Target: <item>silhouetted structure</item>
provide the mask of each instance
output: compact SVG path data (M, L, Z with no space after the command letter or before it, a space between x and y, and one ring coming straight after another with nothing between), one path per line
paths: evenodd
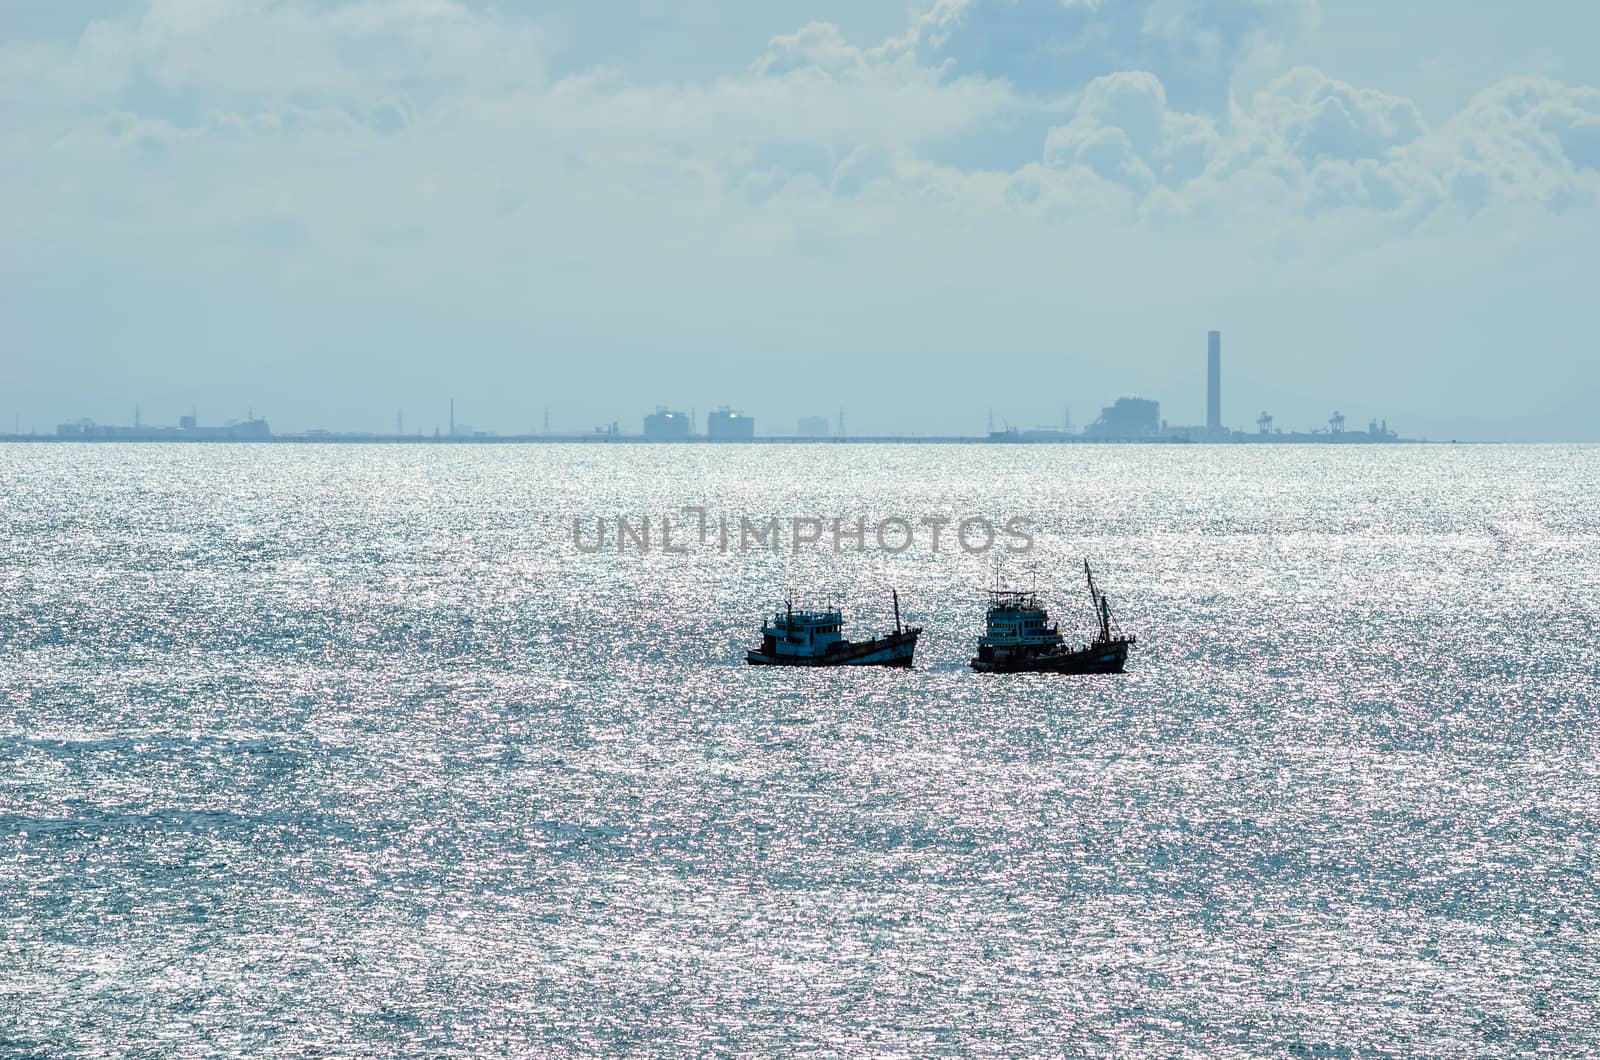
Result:
M754 418L732 410L726 405L707 415L707 437L713 441L751 441L754 437Z
M1208 334L1208 365L1207 430L1216 433L1222 431L1221 400L1221 331L1212 330Z
M987 436L901 435L849 438L843 407L838 412L835 431L829 433L829 419L819 416L799 417L796 433L757 438L754 418L725 405L708 415L704 434L697 434L694 410L687 414L661 406L644 418L642 435L624 434L616 421L585 431L551 432L549 408L545 408L542 433L501 437L493 431L478 431L456 419L453 397L448 400L448 428L435 427L432 441L484 441L637 442L641 441L800 442L821 439L833 441L1047 443L1096 442L1249 443L1318 443L1365 444L1409 441L1375 418L1366 429L1347 430L1344 414L1335 411L1324 427L1290 432L1274 425L1274 417L1264 410L1255 421L1256 431L1227 429L1222 422L1221 331L1208 331L1206 425L1169 424L1161 419L1158 401L1134 397L1121 397L1080 433L1073 431L1070 409L1065 409L1059 426L996 429L994 410L989 410ZM423 431L406 437L404 415L397 409L393 435L308 429L289 435L276 435L250 410L245 420L214 427L200 427L195 413L180 417L177 427L153 427L143 424L140 407L134 405L134 426L104 426L87 419L59 425L53 434L22 436L19 415L12 440L222 441L343 442L423 440Z
M252 417L214 427L199 426L194 415L180 417L178 427L138 424L134 426L100 425L89 419L57 425L56 438L78 441L267 441L273 438L267 420Z
M1099 418L1085 429L1084 436L1097 440L1135 440L1159 437L1161 426L1158 401L1133 397L1118 398L1113 406L1104 408Z
M664 406L658 406L655 412L644 417L643 436L648 440L686 440L689 436L689 417L683 413L669 410Z
M1079 440L1079 437L1064 429L1055 427L1019 428L1008 426L1002 430L989 432L988 440L994 442L1032 443L1065 442Z

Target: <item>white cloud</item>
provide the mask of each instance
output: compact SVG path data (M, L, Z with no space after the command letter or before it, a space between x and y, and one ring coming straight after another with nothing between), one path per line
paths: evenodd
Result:
M140 18L89 22L70 46L9 46L1 64L27 96L41 103L134 103L151 109L193 111L197 98L210 107L240 108L329 102L364 109L399 97L423 105L455 93L494 94L523 89L542 80L542 36L537 28L452 0L365 0L329 5L263 0L150 0Z
M1388 150L1416 141L1424 132L1422 117L1413 102L1368 89L1362 89L1331 79L1314 69L1301 67L1282 76L1254 98L1250 118L1259 130L1283 143L1295 155L1310 166L1323 159L1353 160L1382 157Z
M925 63L947 63L956 75L976 74L1009 80L1027 94L1060 95L1075 91L1098 77L1125 70L1157 70L1180 108L1213 112L1224 111L1233 69L1257 49L1273 47L1307 30L1316 20L1316 0L1212 0L1203 4L1180 0L935 0L929 12L914 25L911 38Z
M793 34L781 35L772 39L767 52L753 67L757 73L769 76L780 76L798 70L813 68L835 76L861 70L873 57L861 48L847 42L838 26L830 23L812 22Z
M1144 193L1159 185L1178 186L1199 175L1220 152L1222 140L1212 119L1168 110L1164 87L1156 76L1143 70L1106 75L1090 83L1083 92L1071 123L1051 129L1044 143L1044 160L1055 168L1084 163L1105 179L1119 180Z
M1044 212L1047 219L1080 218L1111 204L1133 204L1133 220L1242 214L1311 218L1351 208L1415 222L1446 203L1470 213L1502 199L1568 209L1593 197L1600 150L1600 92L1533 79L1495 85L1438 130L1428 130L1411 102L1299 67L1219 114L1187 109L1172 99L1166 70L1118 70L1081 83L1065 105L1067 120L1043 135L1036 154L1046 168L998 181L976 179L976 169L928 163L923 148L975 136L1039 105L994 73L1059 46L1062 63L1100 42L1116 53L1168 59L1161 49L1195 41L1224 68L1256 39L1302 30L1315 10L1291 0L1232 0L1198 7L1154 0L1120 5L1079 0L939 0L905 37L862 48L826 22L776 37L749 70L709 81L634 84L620 71L599 70L550 82L543 80L539 29L451 0L407 0L312 7L294 3L155 0L138 21L90 25L63 59L67 70L101 69L77 122L53 139L52 164L64 170L127 161L132 188L109 186L77 172L37 205L79 209L74 195L133 196L140 180L211 179L232 160L248 157L256 168L230 171L233 202L247 204L273 186L301 187L309 230L348 230L354 217L386 231L425 219L384 215L423 202L471 217L503 215L506 202L657 200L737 227L743 211L795 209L798 201L857 196L876 184L879 210L969 209ZM427 176L428 197L378 196L317 169L356 174L376 165ZM192 197L188 210L228 211L221 196ZM8 67L41 60L12 50ZM1005 49L1014 35L1029 38L1018 54ZM320 224L310 204L330 211Z
M1560 210L1593 205L1600 190L1594 151L1596 122L1600 119L1600 90L1586 86L1570 86L1542 78L1515 78L1487 87L1414 153L1444 177L1456 201L1473 211L1504 201L1533 203Z
M1127 72L1096 79L1081 93L1072 120L1049 131L1042 157L1054 168L1081 166L1151 202L1150 217L1183 217L1220 210L1261 219L1270 211L1282 218L1313 218L1338 213L1329 225L1348 226L1348 210L1364 210L1385 222L1388 239L1404 239L1424 219L1466 218L1497 203L1563 209L1593 201L1600 185L1588 155L1600 92L1541 80L1508 82L1485 91L1472 105L1436 131L1428 129L1411 101L1342 83L1307 67L1288 72L1246 101L1239 101L1225 120L1170 110L1160 83L1150 72Z

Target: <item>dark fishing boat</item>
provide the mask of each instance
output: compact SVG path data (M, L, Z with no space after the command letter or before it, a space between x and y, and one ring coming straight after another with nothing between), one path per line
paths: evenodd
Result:
M1083 566L1099 626L1095 640L1078 648L1069 647L1034 591L990 590L985 634L978 639L978 654L969 661L975 671L994 673L1033 672L1076 674L1123 673L1128 651L1138 638L1115 631L1107 597L1096 589L1087 558Z
M863 641L849 641L842 638L842 612L834 607L795 610L791 601L768 622L763 622L761 647L748 651L745 658L747 664L814 667L837 666L874 666L911 667L921 627L902 627L897 593L893 593L895 628L893 633Z

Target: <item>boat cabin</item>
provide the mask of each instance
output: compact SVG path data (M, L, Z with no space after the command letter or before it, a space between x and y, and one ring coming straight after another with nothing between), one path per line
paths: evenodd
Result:
M1021 649L1051 648L1063 642L1058 626L1050 622L1048 613L1032 592L991 590L985 632L979 642L980 648Z
M825 655L842 641L842 613L839 609L795 610L791 607L775 614L771 621L763 623L761 653L770 656L789 656L809 657Z

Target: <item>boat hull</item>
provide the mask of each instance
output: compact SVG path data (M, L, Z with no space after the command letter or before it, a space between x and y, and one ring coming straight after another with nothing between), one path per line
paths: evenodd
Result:
M1083 649L1071 651L1066 650L997 656L991 658L975 657L969 661L975 671L987 673L1111 674L1124 672L1128 652L1132 639L1119 639L1091 644Z
M840 642L833 651L818 655L796 655L768 654L758 650L747 651L745 662L751 665L809 667L861 666L911 667L920 628L911 628L897 634L891 634L863 642Z

